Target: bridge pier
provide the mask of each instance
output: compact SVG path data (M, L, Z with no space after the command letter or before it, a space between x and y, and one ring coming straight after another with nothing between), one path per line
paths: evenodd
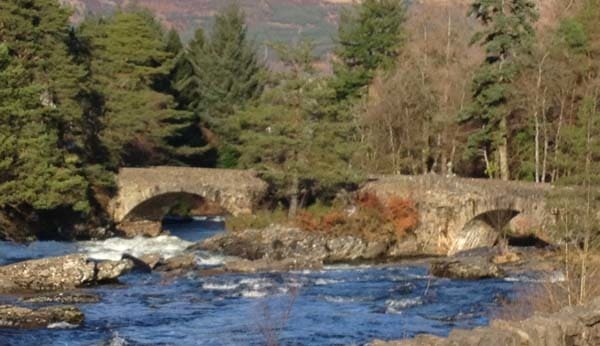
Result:
M161 234L163 230L161 221L141 220L136 221L125 221L117 225L117 231L118 235L124 238L134 238L138 236L149 237L156 237Z

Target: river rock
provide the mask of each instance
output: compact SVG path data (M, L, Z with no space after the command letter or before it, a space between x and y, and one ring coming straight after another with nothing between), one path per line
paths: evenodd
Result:
M93 294L71 293L59 293L55 294L39 295L33 296L23 297L18 300L26 303L35 304L60 303L58 304L80 304L97 303L101 300L100 296Z
M53 324L62 324L66 323L70 325L80 325L84 319L83 313L75 307L69 306L59 306L45 307L35 310L27 308L8 305L0 305L0 328L19 328L24 329L52 327Z
M193 253L185 254L173 257L162 262L157 265L156 270L165 272L169 271L184 270L192 269L197 266L196 257Z
M433 276L457 279L472 279L495 278L503 277L505 274L503 270L495 264L491 263L486 257L463 257L461 258L449 258L432 262L430 266L430 272Z
M306 269L315 270L319 270L323 268L322 262L318 261L312 261L301 258L288 258L290 259L276 260L275 261L266 259L252 260L247 260L243 259L230 261L225 263L224 268L227 271L231 272L246 273L269 272L280 272L284 271Z
M77 254L64 256L47 258L26 261L0 267L0 290L5 291L26 290L39 291L72 289L81 286L86 283L94 281L95 275L95 264L88 261L85 255Z
M153 253L149 254L146 254L139 257L139 259L143 262L152 270L156 267L161 260L161 255L157 253Z
M125 254L122 256L122 260L127 260L132 262L133 266L132 271L147 273L151 272L158 265L161 260L161 255L153 253L154 254L148 254L137 257L133 256L129 254Z
M134 221L124 222L118 225L117 230L118 235L125 238L134 238L140 236L153 238L159 236L163 231L161 222L152 221L144 220Z
M120 276L125 274L131 271L134 267L134 262L128 259L116 261L102 261L96 265L96 276L95 278L97 282L108 282L116 280Z
M379 240L368 241L355 236L344 236L338 237L319 232L306 232L296 228L277 225L273 225L262 230L250 229L238 232L229 232L210 238L191 247L191 250L199 249L222 253L228 256L233 256L251 260L266 259L278 261L290 258L301 258L309 262L319 262L330 263L347 262L363 260L371 260L387 256L387 252L390 245L387 241Z
M579 307L567 307L558 313L538 315L522 321L510 321L498 320L492 321L489 327L482 327L471 330L453 330L447 338L443 338L427 335L420 335L413 339L393 341L375 341L370 344L374 346L452 346L515 345L548 346L578 345L585 346L600 345L600 299L596 299L585 306Z
M130 270L134 265L130 260L94 262L90 261L84 254L73 254L63 256L38 259L25 261L0 267L0 292L43 291L57 291L70 290L99 282L113 281Z

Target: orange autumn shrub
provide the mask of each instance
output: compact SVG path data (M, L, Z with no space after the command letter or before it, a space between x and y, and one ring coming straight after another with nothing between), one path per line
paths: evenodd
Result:
M325 231L330 231L336 226L345 224L348 220L349 217L343 212L337 210L333 210L323 216L321 220L321 225Z
M377 240L403 237L418 226L418 212L415 204L412 200L393 197L384 203L373 193L363 193L356 198L356 210L350 214L343 209L320 206L299 211L296 216L290 222L297 227L309 232L325 232L333 236L353 235L369 240Z
M386 204L385 216L394 226L397 235L401 237L414 230L418 224L418 211L415 204L412 200L395 197L391 197Z
M297 225L300 228L307 231L319 231L321 228L321 224L320 220L311 213L307 211L299 211L293 221L293 223Z
M366 192L359 195L356 202L357 202L358 206L363 209L369 209L381 211L382 209L382 204L379 198L374 193L368 192Z

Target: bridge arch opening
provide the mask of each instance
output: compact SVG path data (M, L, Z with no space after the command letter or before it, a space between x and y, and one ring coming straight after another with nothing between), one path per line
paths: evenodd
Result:
M167 192L154 195L140 202L131 209L117 226L117 232L122 236L129 238L140 236L154 237L160 235L164 230L168 230L172 234L189 241L197 241L201 235L211 234L224 228L224 217L230 214L227 209L218 202L195 193L183 192Z
M497 209L484 212L476 216L466 223L459 232L450 250L450 254L454 254L458 252L485 247L491 247L497 244L511 220L521 212L513 209Z
M148 221L161 221L168 216L182 217L201 216L224 216L230 213L218 203L210 200L201 195L185 192L169 192L167 193L159 194L149 198L136 205L124 218L124 222Z
M479 248L494 246L504 241L506 245L516 247L543 247L551 245L534 234L535 228L527 229L520 229L512 222L522 217L528 220L528 216L515 209L496 209L479 214L466 223L457 236L455 241L450 251L450 255L459 252Z

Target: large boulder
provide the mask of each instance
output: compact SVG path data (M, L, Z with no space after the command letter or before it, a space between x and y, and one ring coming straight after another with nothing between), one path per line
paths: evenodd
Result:
M82 312L75 307L69 306L59 306L45 307L35 310L27 308L8 305L0 305L0 328L26 328L24 329L39 328L54 327L66 324L71 325L80 325L84 320L84 316Z
M463 257L459 258L449 258L435 261L430 264L430 273L435 276L440 277L456 279L468 279L466 280L489 278L497 278L504 277L505 273L500 267L493 263L491 263L487 257Z
M100 282L113 281L130 270L134 266L131 260L94 262L90 260L82 253L62 256L38 259L25 261L0 267L0 292L35 291L53 291L68 290Z
M35 291L58 290L71 289L82 286L86 283L94 281L95 275L95 263L89 261L85 255L77 254L64 256L47 258L26 261L0 267L0 291L30 290Z
M387 256L387 252L390 247L388 242L380 240L367 241L359 237L349 236L338 237L322 232L307 232L296 228L277 225L273 225L262 230L250 229L238 232L228 232L208 239L191 247L191 250L199 249L222 253L228 256L234 256L249 260L268 259L274 261L284 260L290 258L301 258L306 261L313 262L335 263L377 259Z

